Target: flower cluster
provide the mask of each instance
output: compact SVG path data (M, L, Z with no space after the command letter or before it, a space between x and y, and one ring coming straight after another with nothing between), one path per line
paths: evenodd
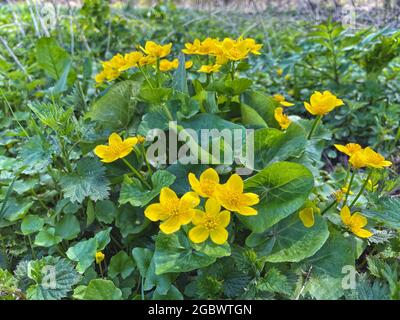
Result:
M348 144L344 145L335 144L336 149L345 154L349 156L349 162L353 168L358 169L365 167L380 169L387 167L392 165L392 162L388 161L380 154L376 152L370 147L362 148L359 144L353 143Z
M170 54L172 47L172 43L161 45L151 41L147 41L144 47L139 47L141 51L133 51L124 55L117 54L109 60L102 62L103 70L95 76L95 80L97 83L101 83L105 81L111 81L116 79L120 76L122 72L132 68L141 68L148 65L158 66L160 72L166 72L178 68L179 62L177 58L172 61L163 58L164 58ZM192 61L185 62L185 67L189 69L192 65Z
M257 44L255 40L251 38L245 38L240 37L237 39L226 38L222 41L212 38L208 38L202 41L196 39L191 43L186 43L182 52L188 55L193 55L210 56L216 58L212 64L204 65L198 71L207 73L218 72L221 66L231 61L233 62L245 59L251 54L259 55L261 54L259 50L262 48L262 44Z
M194 227L189 230L189 238L195 243L200 243L205 241L210 237L213 242L217 244L222 244L227 241L228 235L226 228L229 224L230 220L230 211L243 215L257 215L257 210L251 207L259 202L259 196L253 193L244 193L244 184L242 179L238 174L233 174L225 184L221 184L218 173L214 169L210 168L201 173L199 180L192 172L188 176L189 182L193 191L187 192L179 199L174 191L167 187L162 188L160 195L159 202L152 204L145 209L145 216L152 221L161 221L160 230L166 234L170 234L179 230L182 225L186 225L192 223ZM207 198L204 211L196 208L200 203L200 197ZM226 209L222 211L222 207Z

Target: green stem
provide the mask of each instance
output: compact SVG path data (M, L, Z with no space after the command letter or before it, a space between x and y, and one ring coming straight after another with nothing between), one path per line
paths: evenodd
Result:
M99 267L100 273L102 278L104 278L103 270L102 266L102 262L99 263Z
M36 256L35 251L33 247L32 241L30 235L27 235L27 236L29 243L32 255L32 258L35 259L36 259Z
M325 208L321 213L321 215L322 215L334 206L336 202L336 200L334 201Z
M350 209L353 206L362 194L365 189L368 182L371 176L372 172L373 171L370 171L367 176L359 192L350 205Z
M234 80L235 68L235 63L233 60L231 63L231 68L230 75L231 73L231 78L232 82Z
M153 171L152 172L151 166L147 158L146 152L143 142L141 145L141 150L143 154L143 158L144 157L147 168L150 175L152 175Z
M154 88L151 83L147 75L143 69L142 67L138 66L139 69L144 77L146 81L152 89Z
M135 168L124 158L121 159L124 161L124 162L131 170L142 182L144 184L150 189L152 189L151 187L146 181L141 173Z
M163 102L162 106L166 113L169 120L170 121L174 121L173 117L169 109L168 110L168 106L164 103Z
M350 194L352 185L356 172L357 171L354 171L351 176L349 184L347 187L347 191L345 197L344 205L342 206L346 206L349 194Z
M317 116L315 119L311 129L308 135L307 140L311 140L309 139L313 136L312 135L316 129L322 117L323 116Z

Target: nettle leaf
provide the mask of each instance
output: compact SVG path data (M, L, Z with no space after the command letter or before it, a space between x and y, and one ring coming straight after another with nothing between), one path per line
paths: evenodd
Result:
M283 294L287 296L290 296L294 288L293 283L288 279L289 278L276 268L272 266L267 272L264 278L263 277L257 285L257 289L261 291L267 291L267 292Z
M125 177L124 181L122 185L119 200L121 204L129 203L133 206L140 206L142 207L146 205L154 198L158 195L163 187L167 187L171 185L175 180L175 176L169 172L165 170L158 170L153 174L151 178L153 190L146 189L139 180Z
M80 280L80 275L75 270L72 264L65 259L48 256L39 260L31 261L29 262L27 272L28 277L35 283L27 288L27 298L30 300L58 300L68 296L68 294L72 289Z
M94 158L83 158L77 162L75 171L62 176L60 182L65 198L68 198L72 202L76 202L81 203L87 197L95 201L104 199L108 197L110 187L108 181L105 177L105 170L106 170L98 160Z
M39 66L52 78L56 80L60 80L62 76L63 72L71 61L69 54L62 48L61 48L53 38L42 38L37 41L36 48L36 56Z
M126 81L119 82L111 86L104 95L97 100L91 107L89 112L85 117L99 122L103 128L112 129L120 129L127 126L131 120L134 113L141 84L139 81L126 80Z
M25 174L30 174L43 172L52 162L51 158L53 151L49 145L43 142L40 136L35 136L30 138L19 148L18 153L18 158L21 162L22 166L26 167L23 172Z
M375 203L371 203L371 206L367 209L363 210L362 213L369 218L376 220L391 228L400 229L400 199L393 197L384 197L386 198L381 198Z
M215 262L218 257L229 256L230 254L230 249L228 245L224 246L219 246L214 244L210 244L194 247L185 234L182 231L174 234L167 235L160 232L157 236L156 241L156 247L154 255L155 266L157 275L170 272L186 272L207 266Z
M94 279L89 282L88 286L84 289L84 293L80 293L83 300L121 300L122 294L121 290L115 286L115 285L112 281L103 279Z
M23 219L21 225L21 231L24 235L28 235L36 232L42 229L42 228L44 224L44 219L36 215L26 215Z
M253 232L259 233L264 231L286 217L298 210L308 198L314 184L313 176L309 170L302 165L288 162L279 162L270 165L252 177L245 181L245 191L257 193L260 197L260 203L254 207L258 210L257 216L244 216L238 215L239 219Z
M307 282L305 293L308 292L316 299L339 299L344 293L342 282L344 277L349 274L349 269L343 269L344 267L348 268L350 267L354 268L356 256L356 240L352 237L345 238L342 234L337 233L333 233L328 240L320 250L315 255L302 262L302 269L308 271L312 266L308 283Z
M282 220L264 233L258 234L251 234L246 240L246 244L259 250L265 253L267 262L279 263L282 262L298 262L315 254L323 245L329 236L329 233L326 221L319 215L315 215L315 224L310 228L305 227L297 215L293 215Z
M255 163L255 168L259 170L265 168L269 163L287 160L298 157L304 152L307 141L306 132L302 127L294 123L292 123L285 132L275 129L269 128L257 130L255 133L254 143Z
M113 278L120 274L123 279L126 279L133 271L135 267L135 265L134 261L131 256L130 258L128 255L125 251L120 251L115 255L111 258L108 269L108 275L112 278Z

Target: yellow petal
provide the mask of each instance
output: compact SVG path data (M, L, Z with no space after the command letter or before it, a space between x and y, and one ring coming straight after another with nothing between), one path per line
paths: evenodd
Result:
M103 145L99 145L95 147L94 152L98 157L103 158L108 154L110 150L109 146Z
M189 173L188 177L189 183L193 191L194 191L200 195L200 196L205 197L205 195L202 191L201 187L200 182L193 173Z
M195 243L199 243L204 242L208 238L210 233L208 229L207 229L202 226L196 226L190 230L189 233L189 237L191 241Z
M314 111L314 109L309 103L305 102L304 101L304 105L306 109L310 114L314 115L318 114Z
M247 206L251 206L259 203L259 197L257 194L253 193L244 193L241 197L241 203L242 203Z
M217 172L212 168L207 168L200 176L200 182L206 182L207 180L212 181L216 183L219 183L219 176Z
M210 231L210 236L212 241L217 244L222 244L226 242L228 238L228 234L227 230L221 227L219 227L215 229Z
M117 145L122 144L122 138L116 133L112 133L109 137L109 145Z
M244 184L242 178L237 174L233 174L228 180L226 184L232 190L239 193L243 192Z
M181 226L179 217L178 216L174 216L161 223L160 226L160 230L166 234L170 234L175 232L179 230Z
M178 199L178 198L175 192L169 188L168 187L164 187L161 189L160 196L160 202L161 204L166 203L172 201L177 201Z
M344 224L346 225L350 225L351 221L351 216L350 209L346 206L345 206L341 209L340 214L341 218Z
M156 204L152 204L150 205L146 208L144 213L147 218L152 221L164 220L167 216L161 204L157 203Z
M281 101L280 104L285 107L289 107L294 105L295 104L285 101Z
M180 213L179 216L180 223L181 225L185 225L191 222L195 212L193 209L188 209Z
M361 228L367 225L368 221L366 217L363 216L359 213L357 212L353 214L351 218L351 222L350 222L352 227L355 228Z
M207 200L205 204L206 213L207 213L214 215L218 215L221 210L221 206L219 202L215 199L211 198Z
M244 206L243 207L239 207L236 212L237 212L242 215L248 216L257 215L257 210L250 207Z
M314 213L312 208L305 208L299 212L299 217L306 228L309 228L313 226L315 222L314 219Z
M134 146L138 143L138 138L136 137L132 137L125 139L123 142L124 146L129 147L127 148L132 148Z
M220 211L218 218L219 226L225 228L229 225L230 219L230 212L226 210L225 210L221 212Z
M197 206L200 202L200 198L198 196L195 192L186 192L188 193L184 194L180 200L180 202L179 206L181 209L188 208L193 208Z
M354 234L361 238L368 238L372 236L373 234L373 233L365 229L359 228L360 229L353 228L352 231Z
M112 153L113 154L109 154L104 157L101 161L102 162L106 163L110 163L116 161L118 158L118 156Z
M198 225L203 223L205 219L205 212L201 211L203 210L194 209L194 214L192 219L192 223L195 225Z

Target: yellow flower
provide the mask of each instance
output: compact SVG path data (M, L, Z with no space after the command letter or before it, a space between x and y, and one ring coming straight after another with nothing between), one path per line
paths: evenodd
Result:
M167 187L163 187L160 193L159 203L152 204L146 208L144 213L147 218L152 221L163 221L160 225L160 230L166 234L170 234L179 230L182 225L190 223L195 212L195 208L200 203L200 199L196 193L192 192L188 192L179 199L174 191Z
M141 48L146 54L152 57L158 58L162 58L166 56L171 52L172 44L173 43L171 43L164 45L160 45L152 41L147 41L144 48Z
M225 57L232 61L236 61L246 59L250 50L245 41L237 41L229 38L225 38L222 42L222 47L223 53Z
M251 193L243 193L244 188L244 184L242 179L238 174L233 174L224 185L217 185L214 194L216 198L220 203L224 207L228 210L236 212L240 214L248 216L257 214L257 210L250 207L260 202L257 194Z
M278 68L276 71L276 73L278 76L282 76L283 72L283 69L282 68Z
M243 39L240 37L238 40L238 42L242 41L244 42L247 49L252 53L256 55L260 55L262 53L258 51L262 48L262 44L257 44L254 39L251 38Z
M313 226L315 222L314 214L320 212L319 208L315 207L309 207L302 209L299 213L299 217L303 224L306 228L309 228Z
M95 79L96 83L100 83L104 82L104 81L106 78L106 73L103 71L99 73L95 76Z
M284 107L289 107L294 105L295 104L286 101L284 96L280 94L275 94L273 97L274 100L278 102Z
M287 82L288 81L292 78L291 77L288 73L287 76L286 74L284 78Z
M143 58L143 54L141 52L137 51L133 51L124 55L124 65L123 65L118 69L120 72L129 69L138 65L140 60Z
M221 66L222 65L216 64L212 65L202 65L200 69L199 68L198 72L208 73L211 73L218 72Z
M200 196L205 198L209 197L213 197L216 186L219 184L219 177L217 172L212 168L207 168L200 176L199 181L193 173L189 173L188 178L190 184L193 191L194 191Z
M160 71L165 72L178 68L179 63L178 59L174 59L173 61L170 61L166 59L162 59L161 61L160 59L160 66L159 64Z
M362 228L367 225L368 221L366 217L362 216L361 214L357 212L352 215L351 214L350 209L346 206L345 206L341 209L340 214L341 218L344 225L350 229L355 235L361 238L367 238L372 237L373 233L365 229Z
M310 114L315 115L321 116L327 114L335 108L344 104L342 100L338 98L328 91L324 91L323 93L316 91L312 95L310 99L310 103L304 102L304 106Z
M98 157L100 157L102 162L109 163L114 161L118 159L122 159L123 158L132 152L133 148L138 142L138 137L131 137L124 140L116 133L112 133L109 137L108 141L110 145L99 145L95 147L94 152Z
M96 263L99 264L105 259L105 255L100 251L98 251L97 253L96 251L95 257Z
M275 119L279 124L282 130L283 129L287 129L289 126L291 122L291 121L288 117L288 116L283 113L283 108L281 107L279 107L275 109L274 114Z
M189 60L190 61L186 61L185 64L185 69L190 69L193 65L193 61Z
M385 160L385 158L380 154L376 152L372 149L370 147L366 147L368 148L362 149L352 154L349 160L349 163L355 168L369 167L374 168L381 169L392 165L392 162Z
M341 152L347 154L345 155L351 156L356 152L357 152L363 149L362 148L359 144L353 143L349 143L345 145L335 144L334 143L335 148Z
M228 238L228 233L225 228L229 225L230 219L230 212L226 210L221 211L221 206L216 199L211 198L206 201L205 206L205 212L197 209L192 221L192 223L196 226L189 231L189 237L192 242L197 243L201 243L205 241L210 237L213 242L220 245L226 242Z
M139 63L139 66L151 65L156 63L157 59L158 58L149 55L147 56L145 56L140 59L138 65Z
M193 43L186 43L185 45L185 49L182 50L183 53L188 54L198 54L200 51L201 46L201 42L199 39L195 39Z
M146 140L147 139L143 136L137 135L139 136L136 136L137 140L137 143L140 144L144 143Z

